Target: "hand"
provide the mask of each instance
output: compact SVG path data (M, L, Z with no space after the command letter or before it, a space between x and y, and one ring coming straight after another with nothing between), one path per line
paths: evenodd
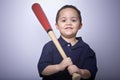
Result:
M68 71L71 76L73 73L79 73L80 74L81 73L79 68L75 65L71 65L69 66L68 67Z
M59 65L61 71L62 71L67 67L73 64L72 63L72 62L70 58L69 57L64 59L63 59L61 63Z

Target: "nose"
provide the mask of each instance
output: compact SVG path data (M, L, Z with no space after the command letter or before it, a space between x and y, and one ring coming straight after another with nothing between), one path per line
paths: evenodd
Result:
M66 23L66 25L72 25L70 20L67 20Z

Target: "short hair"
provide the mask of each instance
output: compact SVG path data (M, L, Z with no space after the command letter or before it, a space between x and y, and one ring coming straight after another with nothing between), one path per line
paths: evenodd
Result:
M77 11L80 22L82 25L82 18L80 10L75 7L76 6L70 5L66 5L62 7L58 10L58 11L56 15L56 24L58 21L59 15L61 10L65 9L66 8L71 8Z

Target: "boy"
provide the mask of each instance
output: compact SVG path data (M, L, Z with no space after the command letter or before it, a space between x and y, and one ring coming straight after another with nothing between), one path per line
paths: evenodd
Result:
M94 80L97 71L96 58L94 51L89 47L89 45L84 42L83 41L81 37L76 37L77 32L81 29L82 25L82 20L80 11L74 6L70 5L65 5L59 10L56 16L56 27L60 32L60 38L58 39L68 58L64 59L63 60L59 53L57 49L53 43L52 41L48 42L43 48L43 50L40 59L38 63L38 70L41 77L43 77L43 80L72 80L72 75L73 73L77 73L81 75L81 80Z

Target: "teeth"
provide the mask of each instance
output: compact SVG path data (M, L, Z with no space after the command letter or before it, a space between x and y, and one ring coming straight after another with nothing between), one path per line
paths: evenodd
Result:
M67 27L64 29L72 29L72 27Z

